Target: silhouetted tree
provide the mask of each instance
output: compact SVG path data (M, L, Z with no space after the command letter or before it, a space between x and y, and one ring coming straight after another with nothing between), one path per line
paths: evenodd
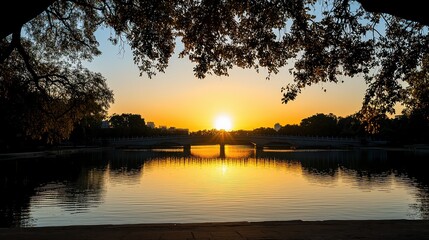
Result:
M380 133L376 134L385 139L389 140L392 145L416 144L417 143L429 143L429 139L427 137L429 133L429 125L427 119L419 112L415 112L409 115L404 115L398 116L392 119L386 119L381 125Z
M409 74L408 78L410 79L406 82L410 83L407 87L407 94L404 102L406 106L403 113L408 116L413 115L419 115L424 119L429 120L429 57L425 57L422 62L422 68L416 70Z
M126 114L124 113L120 115L114 114L112 115L109 120L110 124L113 128L142 128L146 127L145 122L146 121L142 118L140 114L130 114L132 113Z
M114 114L110 117L109 122L112 127L111 131L116 132L112 135L119 136L139 136L146 135L148 131L146 130L148 130L146 126L145 121L141 116L140 114L122 113L124 114L118 115L119 114Z
M301 127L299 125L295 124L286 124L286 125L282 127L279 131L280 134L287 135L302 135L304 134Z
M261 135L273 135L277 134L277 131L272 128L264 127L260 127L255 129L252 131L252 134Z
M359 115L370 131L379 129L374 123L387 113L394 113L395 104L404 100L411 90L405 87L413 79L408 76L422 66L422 62L429 51L426 9L421 1L347 0L316 1L310 0L276 1L165 1L131 0L127 1L111 0L44 0L31 2L18 0L11 3L3 3L0 22L0 64L7 65L17 59L24 64L24 72L35 84L37 91L44 93L52 84L40 83L39 79L56 83L55 87L60 89L69 86L68 75L61 72L70 62L79 65L81 60L89 60L100 53L94 33L100 26L112 29L111 41L115 44L127 42L134 53L134 60L142 73L151 77L158 72L164 71L174 51L176 39L181 39L184 47L179 55L195 63L194 72L198 78L204 78L207 74L228 75L228 71L235 66L243 68L267 68L268 76L278 73L281 68L293 66L290 71L295 81L282 88L284 104L292 101L307 86L323 82L343 82L343 76L363 76L368 86ZM51 70L45 69L48 63Z
M105 116L100 114L95 114L97 115L87 116L83 117L79 122L75 124L74 128L69 138L69 140L75 144L79 144L88 145L95 144L94 140L103 136L101 132L101 124Z
M83 118L98 115L104 115L110 103L113 99L112 92L107 88L104 78L99 74L92 73L79 67L73 69L66 66L61 69L53 66L47 62L38 69L46 75L34 79L26 69L24 61L14 54L4 64L0 65L0 110L4 113L0 115L0 138L4 145L14 145L25 142L36 140L42 143L56 143L69 137L75 125L79 123Z
M410 140L411 143L429 143L429 123L426 115L419 112L414 112L414 113L408 116L408 130L407 135Z
M365 129L356 115L349 115L351 116L342 117L338 117L337 126L338 124L339 135L343 137L356 137L360 136L361 137L365 135Z
M307 134L307 135L330 136L337 136L339 132L339 130L337 126L337 117L331 113L329 114L325 114L319 113L309 117L301 120L300 126L302 129L303 133Z

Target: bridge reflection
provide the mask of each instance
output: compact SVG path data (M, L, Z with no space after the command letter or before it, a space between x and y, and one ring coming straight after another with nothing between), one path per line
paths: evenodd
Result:
M165 153L180 158L185 158L189 157L193 158L214 159L234 159L257 158L277 158L279 154L289 153L299 151L299 150L294 149L286 147L282 147L272 148L268 147L264 148L256 148L251 145L228 145L199 145L182 147L178 146L172 147L160 147L145 149L124 149L127 151L136 151L153 152L159 154ZM304 150L301 151L312 151L310 150Z
M222 159L231 158L251 158L255 157L255 150L251 146L247 145L233 145L235 146L227 145L219 145L221 146L213 145L204 145L202 146L193 146L189 153L186 157L209 158L218 158Z

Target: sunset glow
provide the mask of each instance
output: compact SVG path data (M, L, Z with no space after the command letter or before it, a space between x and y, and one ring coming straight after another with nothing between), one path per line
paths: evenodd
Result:
M226 115L220 115L222 116L218 116L215 120L215 128L218 130L224 130L228 131L232 130L232 122L230 117Z
M281 100L282 96L280 89L293 81L293 76L289 74L287 67L280 69L279 73L271 76L270 81L266 80L267 72L262 69L257 73L252 69L230 69L228 78L210 75L203 79L197 79L193 73L193 64L186 59L179 58L176 52L173 56L165 73L160 73L150 79L144 76L140 76L138 67L133 63L132 52L127 45L123 53L118 54L118 48L105 41L100 42L103 54L86 65L92 70L102 73L107 79L107 83L114 93L115 101L108 110L108 115L126 113L140 114L148 122L154 122L157 127L163 126L168 127L184 128L194 131L215 128L229 130L251 130L261 127L273 127L275 123L285 124L299 124L301 120L317 113L334 114L338 116L346 116L354 113L360 109L365 90L365 80L357 78L345 80L343 84L326 83L309 87L294 101L284 105ZM218 120L227 126L217 125L216 120L222 112L226 115L230 114L228 119ZM100 31L98 36L101 40L106 39L110 36L108 31ZM177 41L177 52L181 50L181 42ZM322 86L327 92L322 91Z

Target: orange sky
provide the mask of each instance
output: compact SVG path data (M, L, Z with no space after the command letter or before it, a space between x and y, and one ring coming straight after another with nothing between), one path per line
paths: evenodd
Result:
M258 74L254 69L244 69L236 68L230 71L230 77L207 76L204 80L194 77L192 70L194 65L187 59L179 59L175 54L170 60L169 66L164 73L159 73L150 80L145 74L140 78L138 68L133 62L131 50L126 46L121 53L119 46L112 46L107 40L108 32L99 31L98 38L103 54L87 65L91 70L102 73L107 79L107 84L114 91L115 101L109 110L109 114L133 113L139 114L148 122L154 122L156 126L187 128L191 131L214 128L216 117L222 114L230 116L233 130L243 129L250 130L260 127L273 127L275 123L286 124L299 123L301 119L305 118L317 113L332 113L338 116L346 116L357 112L360 108L366 87L363 78L345 79L345 83L339 84L324 83L308 87L293 102L286 104L281 103L282 94L280 88L292 82L292 78L286 68L281 70L279 74L272 76L270 80L265 80L266 74L263 70ZM322 91L322 87L327 88L326 92Z

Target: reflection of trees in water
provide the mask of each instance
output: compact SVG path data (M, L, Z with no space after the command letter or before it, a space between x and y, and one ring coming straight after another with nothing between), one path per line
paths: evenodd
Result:
M19 171L15 171L19 166L12 163L5 164L1 162L0 173L0 190L2 194L0 198L0 227L19 226L17 225L26 226L31 225L31 221L28 209L30 206L30 199L35 193L34 185L30 178L27 178L25 173Z
M103 186L103 172L107 165L100 154L91 153L93 154L62 156L61 158L29 159L10 160L0 162L0 190L2 193L0 200L0 227L17 226L32 226L32 221L29 215L30 201L38 201L38 196L51 191L59 205L66 208L72 206L88 207L98 203L102 200Z
M419 212L421 213L421 218L424 219L429 219L429 193L428 195L429 190L427 186L424 187L426 188L419 188L418 187L419 191L417 194L418 199L420 200L419 203L419 204L411 206Z
M340 174L344 182L348 180L352 184L356 184L359 189L369 189L373 187L381 186L385 183L390 182L389 177L392 169L385 165L386 157L381 153L376 153L372 152L368 153L360 151L323 151L317 153L315 152L308 154L301 162L304 171L304 175L309 175L316 181L327 181L326 176L330 176L332 177L332 180L337 180ZM318 179L324 176L325 176L323 179Z
M422 214L421 218L425 219L429 219L429 176L426 164L429 154L426 152L400 152L395 154L394 158L398 160L395 163L395 168L398 174L405 176L411 179L415 185L418 192L416 194L419 200L419 204L412 206L416 209Z
M43 186L36 188L37 194L32 198L32 202L39 202L48 196L51 200L56 202L58 206L62 207L65 211L82 212L98 205L103 201L105 170L103 169L95 169L84 166L80 172L76 179L68 179L64 181L44 184Z
M300 162L303 170L303 174L308 180L322 184L328 184L333 183L338 180L340 173L343 182L357 187L364 190L385 189L392 185L392 176L410 186L414 186L417 190L416 197L419 201L418 205L412 207L422 214L421 218L429 219L429 177L425 164L429 154L409 151L366 150L351 150L349 151L297 151L277 153L276 152L264 153L258 156L268 157L278 159L286 159Z
M429 154L420 154L412 152L403 151L369 150L304 150L302 151L257 151L255 156L240 158L227 158L223 159L198 157L188 155L182 151L174 152L132 151L117 151L109 157L110 169L122 174L137 176L144 174L143 170L148 171L161 165L212 164L221 162L228 165L264 165L268 167L275 166L279 168L301 165L302 174L310 181L320 184L334 184L341 175L342 181L363 190L384 189L391 187L393 176L410 186L414 185L418 191L416 198L421 202L414 207L422 214L422 218L429 218L429 179L425 169L425 160Z
M168 158L172 157L183 158L186 154L182 151L167 151L147 150L141 149L143 150L123 150L125 151L117 150L109 151L107 154L109 162L109 177L115 181L113 182L125 182L128 184L137 184L142 174L145 167L146 162L151 159L158 158Z
M104 190L104 184L107 175L116 182L136 183L143 173L164 164L180 165L193 164L201 165L217 163L240 166L255 165L274 168L296 167L302 169L303 175L310 181L325 184L332 184L341 176L342 180L361 189L374 189L392 185L392 176L403 180L408 184L414 185L417 190L416 197L420 202L411 208L422 214L422 218L429 219L429 178L425 165L427 154L419 154L408 152L375 150L361 151L302 151L280 152L257 152L255 157L228 159L199 158L191 157L182 151L173 152L145 151L127 151L113 150L107 151L65 156L57 158L45 159L9 160L0 162L0 190L2 194L0 201L0 227L17 226L31 226L33 221L29 213L31 202L43 201L41 195L49 195L66 211L83 211L87 208L98 206L103 200Z
M128 184L134 184L138 182L137 180L140 178L144 163L147 158L143 152L135 152L137 151L131 152L118 151L114 152L110 152L108 156L109 166L108 165L109 173L109 178L112 179L114 183L121 182L125 182Z
M399 177L410 184L415 184L419 190L418 197L421 203L417 207L424 216L429 216L428 178L424 170L424 159L428 155L419 155L411 152L376 150L320 150L314 151L301 151L271 152L257 151L255 157L234 158L229 159L193 157L182 151L114 151L108 152L105 156L109 163L110 176L116 176L120 181L135 182L143 173L161 165L211 164L215 161L230 165L263 165L267 167L276 167L281 168L301 165L304 176L311 181L326 184L334 183L341 174L341 178L361 189L368 190L378 188L384 188L392 184L392 176Z
M141 174L145 161L152 158L169 156L184 157L184 152L129 151L123 151L113 150L111 151L93 152L81 154L76 154L54 158L38 159L25 159L5 161L0 162L0 190L2 194L0 201L0 227L19 226L32 226L32 220L29 212L31 203L43 201L43 197L49 195L50 200L67 211L75 211L82 212L89 208L96 207L103 201L104 185L107 169L114 182L122 181L128 184L136 183Z

